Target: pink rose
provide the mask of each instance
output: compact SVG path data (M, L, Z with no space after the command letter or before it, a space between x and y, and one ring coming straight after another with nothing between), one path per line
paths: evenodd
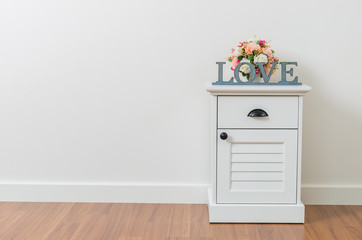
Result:
M261 45L265 45L266 41L264 40L259 40L259 44Z
M243 43L239 43L238 47L242 47L243 46L245 42L241 42Z
M260 50L260 46L258 44L254 43L250 42L252 43L248 43L245 49L246 53L248 54L252 54L254 50L255 51L259 51Z
M264 54L269 55L267 56L271 58L273 54L271 49L269 46L268 48L264 48L263 51Z
M236 67L240 62L241 61L237 59L239 58L234 57L236 58L233 58L232 63L232 68L230 69L234 70Z

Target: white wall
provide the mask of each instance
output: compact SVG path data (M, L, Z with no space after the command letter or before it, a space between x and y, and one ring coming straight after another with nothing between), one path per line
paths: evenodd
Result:
M0 1L0 200L35 201L110 201L205 202L203 190L210 183L208 143L210 99L204 88L204 83L216 80L217 68L215 62L224 60L236 44L254 35L269 40L281 60L294 60L299 62L299 79L314 89L305 99L303 166L304 201L311 203L362 203L362 107L360 63L362 52L362 28L361 1L300 1L296 3L289 1L165 1L67 0L61 1L37 0L31 1ZM339 188L349 193L341 197Z

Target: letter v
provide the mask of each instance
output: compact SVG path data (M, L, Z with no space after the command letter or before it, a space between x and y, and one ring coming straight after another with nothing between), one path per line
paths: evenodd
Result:
M277 63L278 62L272 62L272 67L269 73L269 75L267 75L265 71L264 66L265 63L261 62L258 62L257 65L258 65L263 78L265 83L268 83L275 67Z

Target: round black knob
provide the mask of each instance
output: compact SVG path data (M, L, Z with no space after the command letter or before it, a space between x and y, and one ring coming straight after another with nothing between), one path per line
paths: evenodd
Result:
M220 137L222 140L226 140L228 138L228 134L224 132L223 131L220 135Z

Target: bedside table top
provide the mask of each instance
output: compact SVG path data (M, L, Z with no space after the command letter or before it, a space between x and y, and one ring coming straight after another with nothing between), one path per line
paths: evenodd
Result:
M206 89L210 94L215 95L299 95L303 95L312 90L310 86L304 84L300 85L276 85L278 86L272 85L243 85L245 86L237 85L213 85L210 83L206 84Z

